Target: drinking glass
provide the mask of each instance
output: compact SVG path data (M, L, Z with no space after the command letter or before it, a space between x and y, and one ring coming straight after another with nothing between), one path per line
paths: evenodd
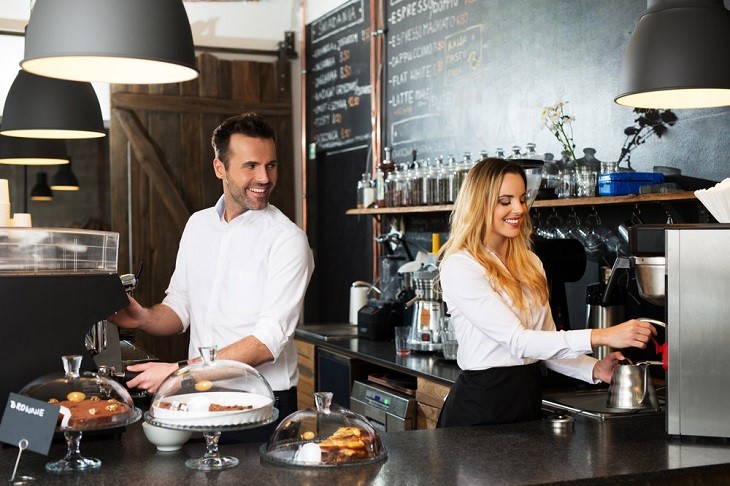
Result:
M559 233L558 229L562 226L563 222L562 218L558 215L557 211L554 207L552 212L547 218L544 230L544 238L560 238L562 237Z
M411 328L410 326L399 326L395 328L395 346L396 354L400 356L406 356L410 354L410 350L408 347L408 340L410 336Z
M576 176L577 196L580 197L595 197L597 174L596 172L584 167L577 172Z
M559 174L559 181L557 186L556 191L558 198L570 198L576 196L576 174L574 170L570 169L561 170Z

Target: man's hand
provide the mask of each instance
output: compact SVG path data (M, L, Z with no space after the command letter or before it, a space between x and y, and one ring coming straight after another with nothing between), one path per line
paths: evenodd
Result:
M139 372L140 374L125 384L130 388L139 388L151 393L156 393L160 385L168 376L179 368L177 363L147 362L128 366L126 370L134 372Z
M146 317L146 309L139 304L134 298L128 295L129 304L125 308L120 310L113 315L108 317L107 320L121 328L130 329L134 329L139 327Z

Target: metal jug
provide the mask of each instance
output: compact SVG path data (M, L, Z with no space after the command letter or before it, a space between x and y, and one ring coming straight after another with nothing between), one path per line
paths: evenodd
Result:
M611 384L608 390L606 406L610 408L631 409L659 409L658 401L651 377L648 372L650 365L659 365L663 363L656 361L643 361L633 365L625 360L615 367Z

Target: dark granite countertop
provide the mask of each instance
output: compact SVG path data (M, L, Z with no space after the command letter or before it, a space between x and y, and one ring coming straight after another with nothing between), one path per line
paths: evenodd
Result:
M727 483L730 473L730 444L726 441L682 441L668 437L664 431L663 416L654 416L626 420L596 421L577 416L572 432L557 433L544 421L505 425L383 433L382 439L389 451L386 461L366 466L327 469L282 467L260 463L259 445L223 445L220 452L239 458L240 463L237 467L214 473L205 473L186 469L184 460L202 456L206 447L200 439L188 442L180 452L159 453L144 437L140 423L133 424L118 439L83 437L81 444L81 454L103 460L102 467L96 471L59 475L45 472L44 463L59 459L65 454L65 444L54 442L48 457L26 451L20 461L19 474L34 476L37 484L137 484L141 485L206 484L276 485L281 484L385 484L389 485L432 484L590 484L641 481L645 484L675 482L702 475L706 484ZM18 448L4 447L0 452L0 479L10 479Z
M347 339L342 338L327 341L315 339L304 335L297 334L297 339L311 343L321 348L340 353L349 357L354 358L415 376L426 378L449 386L453 384L461 371L455 361L445 360L435 353L429 352L413 352L406 356L400 356L396 354L393 340L387 341L373 341L363 338L356 337Z

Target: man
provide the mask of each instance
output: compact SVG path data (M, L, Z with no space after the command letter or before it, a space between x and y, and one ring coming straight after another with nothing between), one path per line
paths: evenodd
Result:
M199 361L198 346L218 346L217 358L241 361L257 368L275 391L280 420L296 410L297 357L293 336L300 314L306 289L314 267L312 255L305 233L267 201L279 178L273 128L258 114L244 114L227 119L213 132L212 145L215 152L213 167L216 175L222 182L223 194L215 206L195 213L188 220L180 242L175 269L163 302L146 309L130 297L130 305L108 320L123 328L138 329L153 335L172 335L190 329L189 360L177 363L146 363L129 366L127 370L141 373L126 384L131 388L139 387L153 394L168 375L187 363ZM268 428L256 437L244 437L239 440L265 441Z

